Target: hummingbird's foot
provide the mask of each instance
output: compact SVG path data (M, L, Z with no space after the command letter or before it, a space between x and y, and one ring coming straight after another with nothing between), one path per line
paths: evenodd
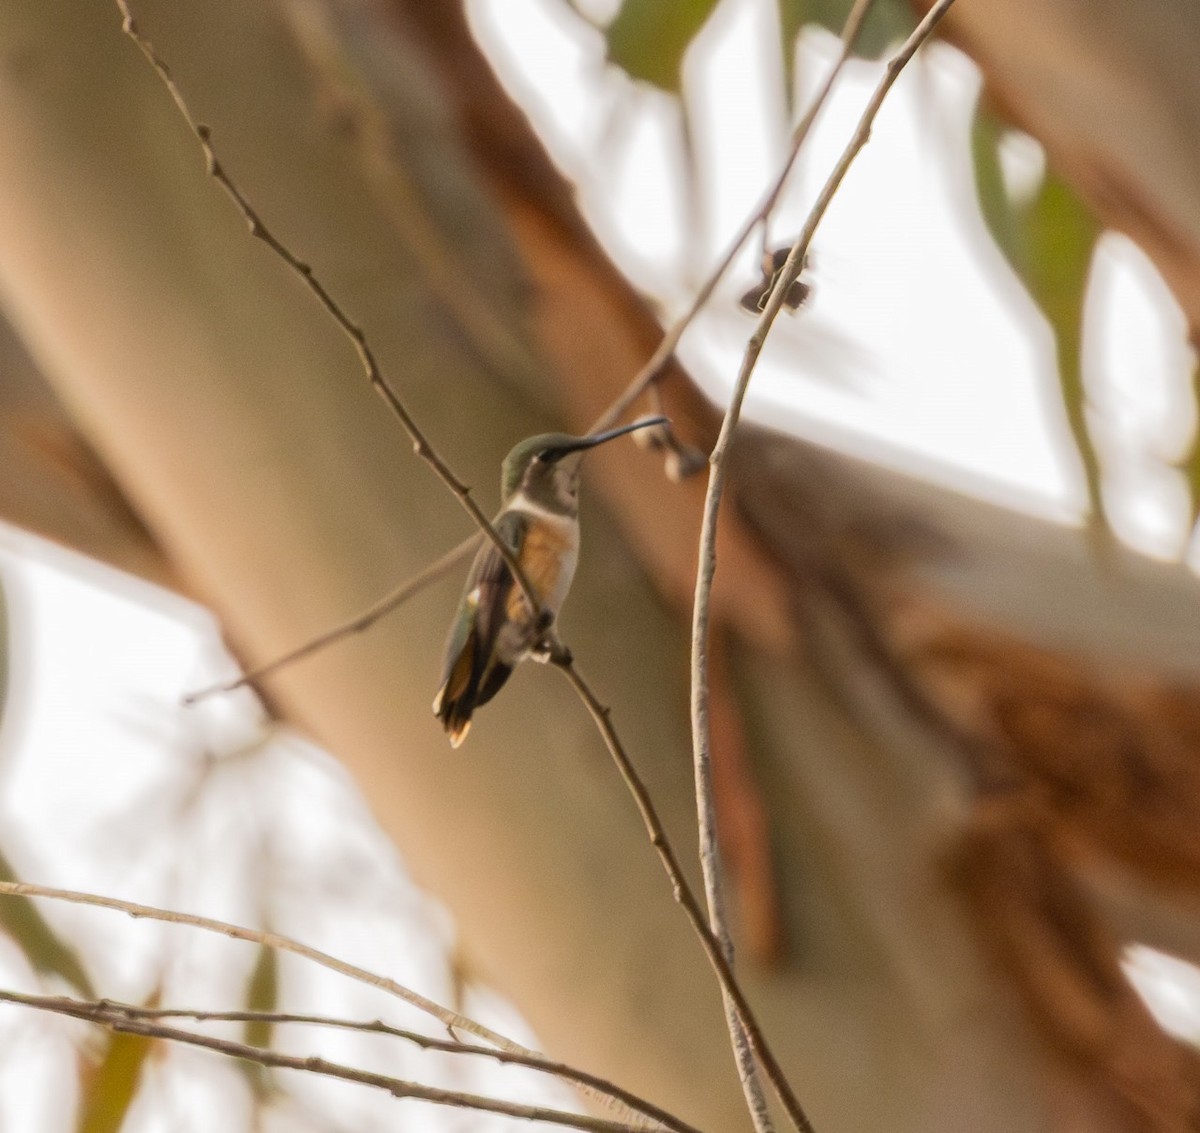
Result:
M532 659L540 663L553 663L561 666L570 665L573 659L569 648L565 646L552 630L547 630L531 653Z
M556 635L553 633L554 613L547 609L542 609L539 614L534 626L535 638L535 643L531 648L530 657L540 663L546 663L554 659L556 648L559 648Z

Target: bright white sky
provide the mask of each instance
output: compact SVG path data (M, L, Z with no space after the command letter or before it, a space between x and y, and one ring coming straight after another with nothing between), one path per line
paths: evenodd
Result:
M975 205L965 147L978 84L975 68L955 50L938 43L903 74L813 243L814 298L801 316L779 320L750 389L749 412L779 427L1016 506L1070 520L1085 500L1081 475L1059 405L1052 336L990 243ZM695 222L687 213L677 108L659 92L636 88L604 62L602 42L555 0L472 0L469 8L498 68L580 190L582 206L624 270L669 313L679 311L781 166L787 142L771 2L726 0L703 34L685 69L685 94L695 122L701 205ZM1093 398L1105 429L1114 469L1107 497L1119 534L1149 553L1180 554L1187 503L1181 476L1164 464L1188 442L1194 426L1184 319L1154 271L1129 241L1111 235L1097 264L1091 300L1106 311L1088 345ZM818 125L771 232L773 242L789 242L851 132L879 72L872 64L849 65ZM728 391L751 324L735 307L736 296L754 280L757 249L749 250L734 278L685 340L682 353L693 374L718 401ZM798 70L801 105L818 85L837 48L833 36L816 31L803 39ZM1011 184L1018 191L1041 171L1040 149L1030 139L1014 139L1006 155ZM611 3L582 6L610 12Z
M224 663L210 618L196 607L15 532L0 533L0 569L13 618L14 687L3 728L3 846L28 878L180 906L242 921L258 918L447 1001L452 993L446 955L453 933L446 914L408 884L395 855L334 763L291 736L266 743L249 697L185 713L177 701ZM903 78L815 242L812 307L779 324L753 386L750 411L821 441L1061 516L1074 516L1083 497L1058 410L1049 334L1020 296L996 297L997 261L957 177L976 81L970 65L943 47ZM604 68L599 39L582 29L560 0L471 0L471 10L499 66L581 191L583 206L621 265L670 312L680 307L782 161L786 124L780 111L766 0L727 0L688 67L702 189L699 216L686 216L675 109ZM1162 286L1127 244L1106 244L1093 295L1105 329L1091 344L1100 404L1128 458L1113 496L1123 534L1146 549L1175 553L1181 542L1179 477L1162 460L1188 441L1192 427L1181 319ZM251 958L226 943L179 937L166 949L162 929L65 907L47 913L65 931L82 933L103 994L138 996L160 979L193 1004L235 1004ZM0 1010L0 1129L13 1133L52 1129L70 1104L61 1089L66 1029ZM850 131L876 70L858 63L823 118L771 235L786 242ZM751 323L732 301L755 277L752 251L718 303L685 340L684 360L716 399L727 389ZM132 1133L170 1127L186 1112L192 1129L228 1129L230 1112L188 1103L189 1092L222 1080L235 1099L242 1079L206 1060L180 1053L153 1072L159 1116L145 1108ZM1186 1034L1197 1031L1195 971L1142 950L1135 970L1169 1025ZM361 1090L339 1089L322 1095L344 1128L365 1128L393 1119L397 1103ZM327 1038L301 1047L428 1079L427 1062L385 1060L378 1045ZM374 1018L381 1004L340 982L317 981L323 1010ZM407 1105L411 1129L513 1129L516 1125ZM799 70L807 93L832 55L829 36L809 36ZM471 1007L511 1033L520 1027L508 1008L474 990ZM34 988L17 954L0 946L0 981ZM1027 144L1011 154L1014 184L1038 173L1037 148ZM453 1080L464 1089L502 1089L486 1065ZM542 1098L563 1105L561 1093L542 1085ZM278 1127L306 1127L292 1111Z

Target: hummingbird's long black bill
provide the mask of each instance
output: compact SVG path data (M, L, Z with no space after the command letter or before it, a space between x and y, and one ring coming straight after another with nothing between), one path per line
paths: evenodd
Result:
M556 448L543 454L543 459L555 461L575 452L584 451L639 429L669 423L666 416L659 415L639 419L629 424L602 433L590 435Z

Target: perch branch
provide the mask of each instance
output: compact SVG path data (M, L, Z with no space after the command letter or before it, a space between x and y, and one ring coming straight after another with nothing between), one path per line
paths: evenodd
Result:
M196 120L168 68L151 41L140 30L132 14L128 0L114 0L123 18L122 27L158 76L202 150L208 174L221 187L245 221L250 234L270 249L310 291L354 348L367 379L408 434L415 455L425 461L438 478L458 500L479 529L497 549L520 586L536 618L542 614L542 605L511 547L504 543L472 495L469 487L457 477L424 434L386 378L363 329L353 321L313 271L313 267L299 258L268 228L243 192L223 167L212 144L210 128Z

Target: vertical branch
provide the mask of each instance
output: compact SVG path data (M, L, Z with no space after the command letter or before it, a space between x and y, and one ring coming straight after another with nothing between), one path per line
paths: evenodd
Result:
M733 950L725 913L712 777L707 645L709 636L711 591L716 569L717 522L727 467L725 457L737 426L748 385L768 334L793 283L801 271L811 238L856 156L867 142L877 112L905 66L954 1L938 0L888 64L867 105L852 136L821 191L778 276L757 325L747 345L731 400L710 459L710 472L703 513L692 624L691 679L691 705L694 765L699 832L699 852L712 931L728 966L733 968ZM760 1132L768 1129L760 1086L745 1027L732 1002L725 996L727 1023L750 1111Z

